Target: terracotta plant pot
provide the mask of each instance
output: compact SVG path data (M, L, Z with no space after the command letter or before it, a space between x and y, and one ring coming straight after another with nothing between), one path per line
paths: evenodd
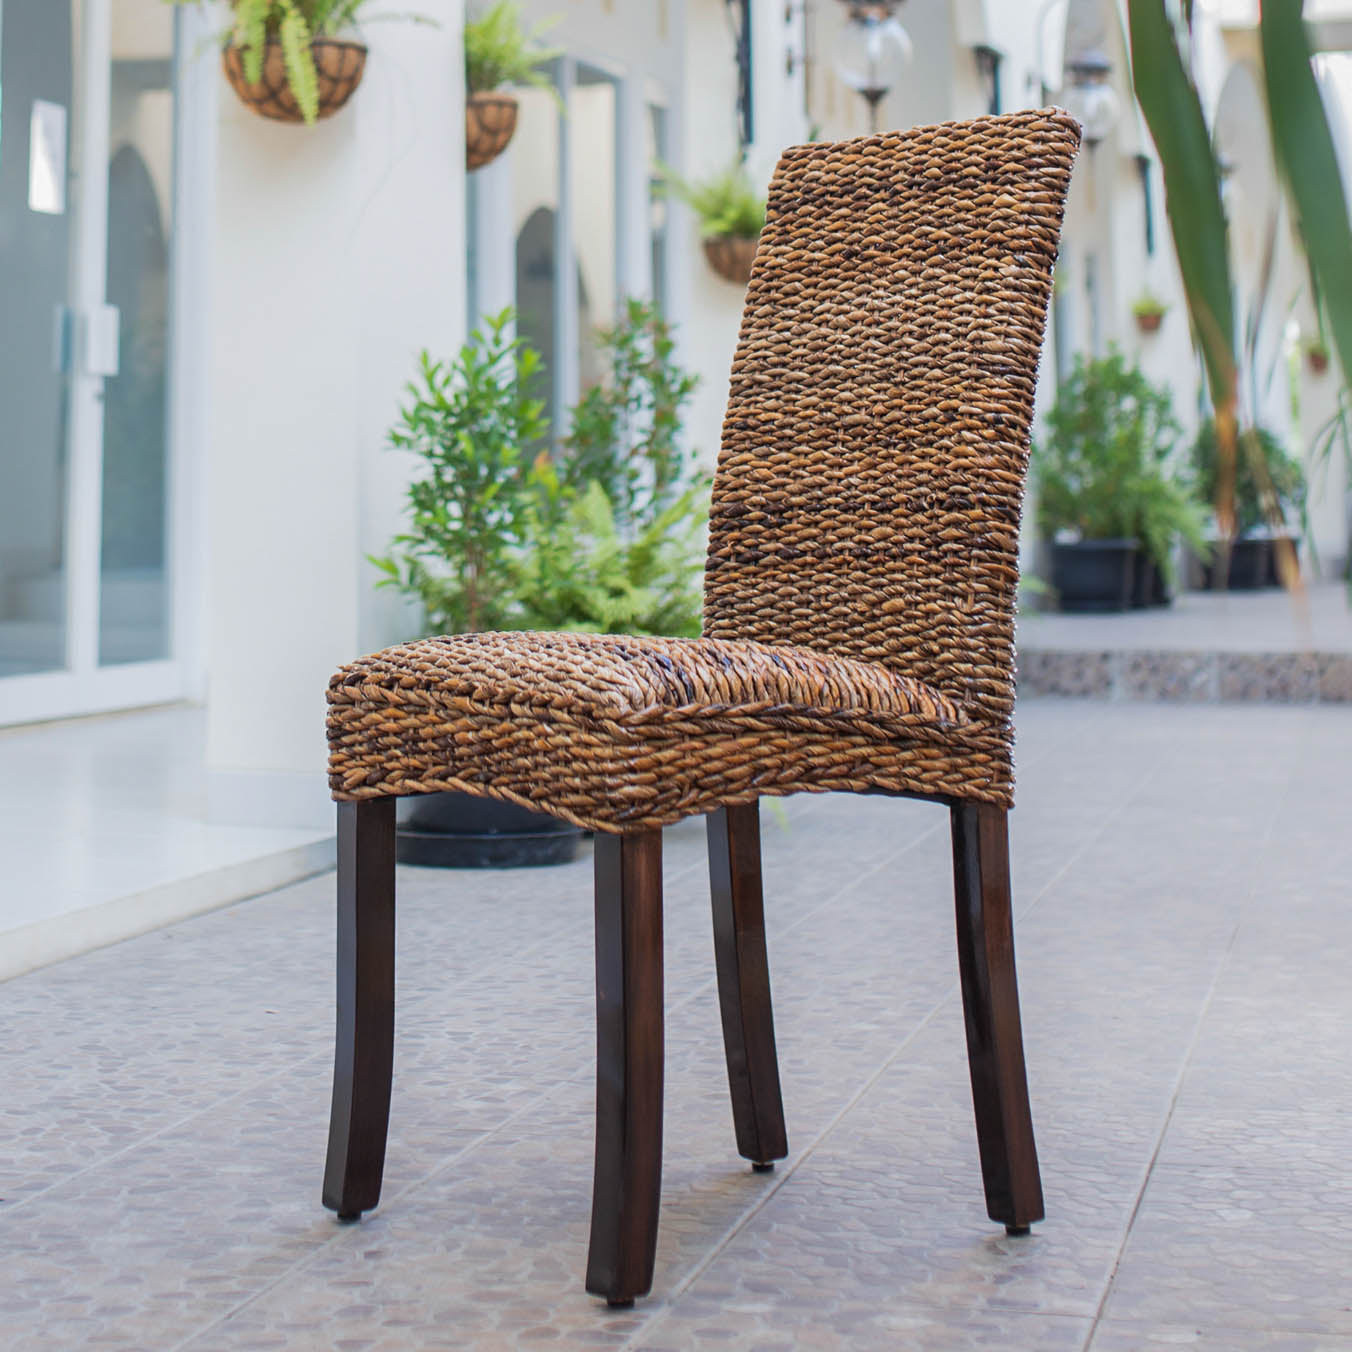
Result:
M519 105L515 96L499 91L486 91L469 94L466 105L466 168L471 171L481 168L496 159L508 146L516 129Z
M226 77L239 99L259 115L277 121L303 123L304 117L289 84L280 42L271 38L266 45L261 76L257 84L249 84L245 78L243 53L231 43L222 50L222 63ZM318 77L318 119L330 117L344 106L362 80L368 48L358 41L320 37L314 40L311 47Z
M1162 325L1164 316L1163 312L1152 312L1138 313L1135 317L1138 328L1142 333L1151 334L1158 332Z
M703 246L706 258L715 272L726 280L737 285L745 286L750 278L759 238L726 235L704 239Z
M1315 375L1322 375L1327 371L1330 361L1328 352L1322 349L1312 348L1306 350L1306 361L1311 372Z

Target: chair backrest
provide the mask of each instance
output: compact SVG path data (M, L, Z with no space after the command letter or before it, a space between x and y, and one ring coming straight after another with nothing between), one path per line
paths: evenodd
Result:
M1012 711L1019 524L1037 370L1066 191L1079 141L1078 123L1063 111L1024 112L785 150L770 186L768 212L747 294L713 493L703 622L707 636L799 645L881 662L957 698L972 718L1004 722Z

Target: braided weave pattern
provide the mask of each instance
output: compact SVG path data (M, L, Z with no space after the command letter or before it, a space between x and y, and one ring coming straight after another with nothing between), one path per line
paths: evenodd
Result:
M329 686L330 785L339 800L455 789L515 801L604 832L657 827L725 803L800 791L877 789L1009 806L1012 801L1013 632L1019 519L1038 361L1064 200L1080 131L1066 113L1021 113L786 151L777 169L747 297L713 495L703 640L676 640L564 634L471 634L397 646L341 668Z
M304 116L291 88L280 41L269 38L265 47L260 81L251 85L245 77L243 52L232 44L222 50L223 71L238 97L261 116L277 121L302 123ZM333 115L346 104L362 80L367 54L366 45L353 40L318 37L310 44L316 70L318 93L317 118L322 120Z

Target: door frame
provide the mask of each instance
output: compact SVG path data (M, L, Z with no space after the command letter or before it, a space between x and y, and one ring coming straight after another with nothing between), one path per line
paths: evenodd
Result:
M173 58L175 89L173 209L170 255L165 553L168 591L168 659L98 665L101 577L103 377L89 372L88 319L106 299L111 70L112 0L84 0L78 52L74 54L72 118L78 118L78 197L68 301L75 314L75 340L70 387L65 526L65 665L49 672L0 677L0 726L93 714L203 697L205 637L200 619L205 569L201 459L207 443L207 331L212 169L215 159L216 74L213 61L198 59L210 30L205 16L176 7Z

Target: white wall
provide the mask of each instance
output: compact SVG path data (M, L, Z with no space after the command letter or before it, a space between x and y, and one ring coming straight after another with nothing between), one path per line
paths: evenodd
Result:
M383 22L368 27L369 58L364 82L344 111L312 128L268 123L225 94L220 101L210 372L213 403L207 473L210 810L216 819L301 824L330 819L324 782L324 689L332 670L356 654L407 636L408 620L398 599L375 591L366 553L383 549L397 525L408 466L382 445L419 347L447 353L462 339L464 320L463 88L460 49L461 0L420 0L439 29Z

